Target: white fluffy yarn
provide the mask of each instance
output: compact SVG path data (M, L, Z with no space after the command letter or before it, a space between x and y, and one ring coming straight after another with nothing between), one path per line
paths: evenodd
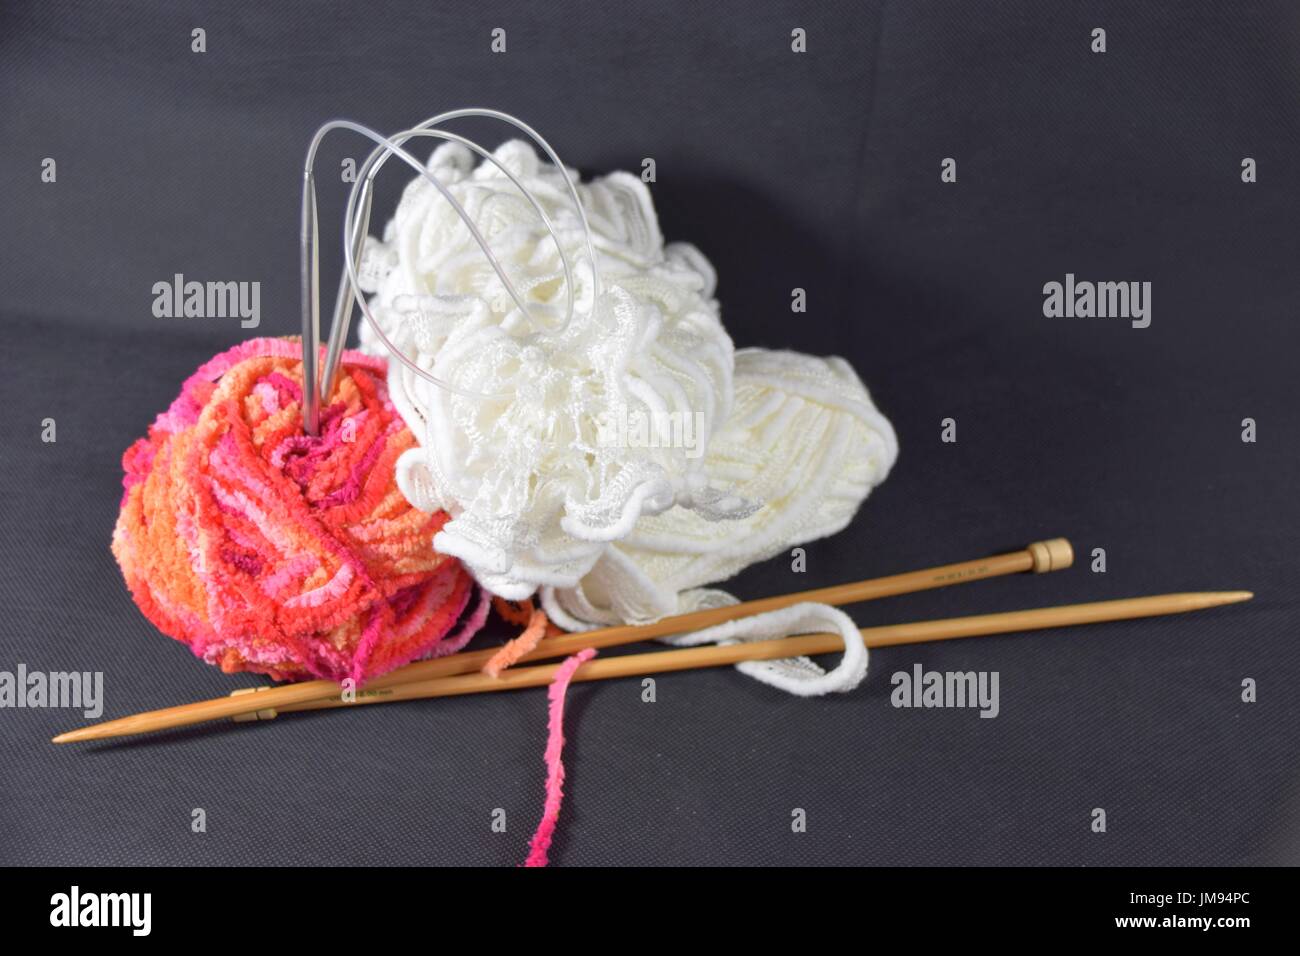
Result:
M734 412L715 435L704 461L708 479L764 506L725 527L707 524L681 508L642 519L628 537L610 546L576 588L543 588L541 601L549 617L568 630L623 623L639 623L737 601L728 592L702 586L725 580L749 565L842 530L872 488L885 478L897 456L897 442L891 424L875 409L856 373L842 358L821 359L796 353L746 349L736 353ZM865 673L865 656L859 673L847 657L829 675L808 658L750 662L737 667L750 676L793 693L810 694L852 689ZM742 620L738 634L750 634Z
M419 366L467 394L440 389L391 361L389 387L397 408L422 444L398 461L397 484L413 505L453 516L434 541L438 550L462 559L486 589L519 600L540 589L547 614L570 631L605 623L646 621L736 599L702 586L725 579L758 560L843 529L869 491L886 476L897 454L896 438L851 367L841 359L750 349L736 353L719 319L713 268L692 245L664 244L648 190L638 178L620 171L580 185L574 172L540 162L529 144L511 140L494 153L545 208L573 268L575 308L569 326L559 333L536 327L522 314L461 220L431 185L418 177L408 187L382 242L368 238L360 272L372 311L390 340ZM500 171L454 143L435 149L428 167L464 207L531 308L562 317L567 294L560 255L532 207ZM795 693L813 694L855 686L865 672L866 654L848 618L834 609L804 604L789 614L766 615L678 638L688 644L826 623L846 634L846 658L828 675L804 659L739 665L747 674ZM696 441L609 442L608 422L689 422ZM603 284L596 297L581 227L563 178L574 181L589 219ZM387 353L364 325L361 346L381 358Z
M682 505L717 521L752 511L750 505L706 486L700 456L665 439L630 448L607 440L612 422L689 422L702 449L715 423L727 417L732 393L733 346L718 318L712 268L692 246L663 243L646 186L630 174L616 173L577 187L591 224L604 287L595 297L580 224L561 177L577 175L540 162L529 144L510 140L494 153L545 208L573 265L575 310L562 333L535 328L518 308L461 220L431 185L419 177L409 185L382 242L368 241L361 269L375 316L392 342L423 368L467 394L439 389L393 362L388 383L395 403L423 446L404 455L397 472L399 487L418 508L445 510L453 517L435 539L437 549L460 558L486 588L504 597L521 600L541 585L572 586L592 567L609 542L626 537L640 517ZM551 237L517 188L491 163L473 167L471 153L455 143L435 150L428 167L466 209L523 296L560 316L566 296L561 258ZM384 348L363 328L362 347L382 357Z

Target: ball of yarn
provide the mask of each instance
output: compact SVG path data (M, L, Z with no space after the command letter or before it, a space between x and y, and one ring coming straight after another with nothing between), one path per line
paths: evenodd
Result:
M431 543L448 516L412 508L394 484L396 458L417 444L389 401L383 363L354 351L345 353L338 385L322 407L319 437L303 432L301 346L295 339L255 339L220 354L199 368L184 384L175 402L124 455L124 494L111 545L136 603L154 625L224 671L258 671L279 679L321 678L362 681L421 656L453 652L467 641L481 614L454 630L474 591L473 580L455 559L435 552Z
M715 426L727 416L732 393L733 346L720 321L712 266L687 244L664 242L647 186L637 177L621 171L581 184L574 172L541 161L528 144L510 140L493 153L546 210L572 266L574 314L564 329L538 328L522 313L465 225L438 191L421 177L409 184L382 241L368 240L361 278L376 320L403 354L456 389L443 391L391 362L390 381L395 404L422 444L398 464L398 485L419 507L446 509L453 517L435 541L439 549L464 561L484 587L508 599L523 599L540 585L573 586L611 543L627 535L640 517L680 506L724 522L750 510L748 503L709 485L701 460ZM462 206L516 285L539 312L562 317L569 292L557 243L515 185L495 166L454 143L435 150L428 168ZM602 284L596 289L582 226L564 183L572 178L588 216ZM368 328L361 328L362 349L388 357Z
M732 493L764 505L754 513L729 522L711 522L683 507L643 517L628 536L610 546L590 572L574 588L543 587L540 600L550 620L571 631L589 626L642 623L731 601L725 594L707 586L727 580L753 564L836 533L846 527L870 492L887 477L898 455L898 441L890 422L878 411L861 379L845 360L762 349L742 349L737 352L732 416L718 427L704 460L707 473L726 476Z

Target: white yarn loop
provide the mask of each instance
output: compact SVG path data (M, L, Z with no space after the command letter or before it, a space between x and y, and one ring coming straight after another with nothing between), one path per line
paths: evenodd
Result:
M799 696L816 696L852 690L865 678L868 665L868 652L857 627L845 613L830 605L805 602L779 610L741 618L701 630L659 638L662 642L681 647L715 643L722 645L750 641L774 639L809 633L829 632L838 633L844 638L845 652L839 664L828 673L807 657L741 662L735 665L737 670L761 682ZM724 590L696 589L682 594L679 613L738 604L738 599ZM553 590L544 589L541 598L543 609L551 620L567 630L579 632L605 626L570 616L568 609L556 603Z
M664 642L681 647L715 643L721 645L783 638L800 634L828 632L838 633L844 639L844 653L839 663L829 673L806 657L737 663L736 669L761 682L798 696L810 697L852 690L865 678L868 666L868 651L855 624L845 613L830 605L815 603L801 603L777 610L741 618L698 631L664 638Z

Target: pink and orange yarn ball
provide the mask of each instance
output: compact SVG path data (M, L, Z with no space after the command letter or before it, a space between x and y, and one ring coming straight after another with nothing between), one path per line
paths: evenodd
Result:
M418 658L455 652L467 642L487 614L485 597L467 614L476 586L457 560L435 553L431 541L448 517L412 508L394 484L395 460L416 442L389 400L383 363L357 352L345 352L336 390L322 408L318 438L302 431L302 351L297 339L255 339L205 362L184 384L178 397L123 457L125 490L111 545L136 603L153 624L226 672L258 671L279 680L319 678L362 681Z

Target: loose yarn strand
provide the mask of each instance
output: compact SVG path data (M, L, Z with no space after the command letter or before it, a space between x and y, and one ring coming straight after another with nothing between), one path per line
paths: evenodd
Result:
M482 668L482 672L495 678L500 676L501 672L510 667L536 648L547 634L549 621L545 613L540 610L533 610L525 629L520 635L503 646Z
M596 656L595 648L587 648L566 659L557 670L555 678L548 690L549 708L547 745L544 757L547 768L546 793L543 815L531 840L529 853L523 867L546 867L549 861L548 855L556 827L563 798L563 784L565 776L562 753L564 743L563 724L565 696L573 675L582 664Z

